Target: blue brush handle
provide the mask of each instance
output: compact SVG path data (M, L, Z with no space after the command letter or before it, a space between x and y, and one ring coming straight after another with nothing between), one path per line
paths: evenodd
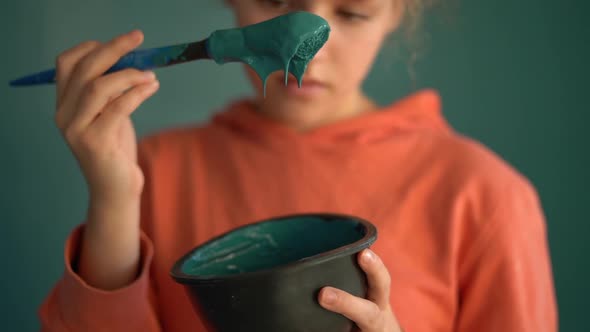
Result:
M167 55L173 53L179 49L185 49L189 46L196 43L190 43L140 50L132 51L124 56L109 69L104 73L107 74L129 68L134 68L140 70L148 70L169 65L174 61L179 59ZM10 82L10 86L25 86L56 83L56 69L51 69L43 71L14 80ZM191 59L186 59L183 61L188 61ZM201 56L205 57L206 53Z

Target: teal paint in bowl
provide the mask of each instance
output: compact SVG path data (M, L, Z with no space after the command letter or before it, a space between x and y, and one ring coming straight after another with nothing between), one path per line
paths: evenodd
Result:
M184 286L196 312L203 316L210 330L220 332L248 331L257 332L326 332L349 332L355 325L343 316L324 310L317 301L319 290L326 285L342 289L356 296L365 297L367 287L365 274L358 265L356 255L362 250L373 244L377 236L377 230L370 222L351 216L328 214L302 214L275 218L254 223L238 228L213 239L193 249L177 261L170 272L173 279Z

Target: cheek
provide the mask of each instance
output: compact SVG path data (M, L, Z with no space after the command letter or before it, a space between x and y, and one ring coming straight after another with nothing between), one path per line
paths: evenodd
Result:
M243 65L243 68L246 73L247 76L253 87L257 90L263 91L262 90L262 82L258 75L252 68L247 65ZM269 79L270 81L270 77L269 75Z
M375 36L368 38L368 36L351 38L349 34L347 37L341 36L337 36L339 40L334 40L333 50L335 55L334 59L336 67L335 69L339 74L339 81L346 85L348 89L353 88L357 88L361 85L372 66L382 44L383 37L379 36Z
M255 14L257 13L243 12L238 12L236 13L237 23L238 27L242 27L254 24L260 22L264 20L264 18L259 18L260 15Z

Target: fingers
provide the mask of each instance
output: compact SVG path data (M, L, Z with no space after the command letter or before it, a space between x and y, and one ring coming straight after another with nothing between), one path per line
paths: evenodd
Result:
M61 53L56 59L56 67L57 105L59 106L72 71L75 65L84 57L101 45L98 41L87 41Z
M91 82L83 92L80 100L76 108L78 112L71 121L72 130L81 131L89 125L109 102L116 99L126 91L136 86L146 83L150 83L155 81L155 75L152 71L144 72L134 69L127 69L122 71L116 72L99 78Z
M65 130L79 110L77 106L80 102L83 93L94 80L101 76L115 63L124 55L140 44L143 39L143 34L139 31L135 30L130 33L120 36L105 44L101 44L93 41L84 43L72 49L65 52L57 58L58 66L56 72L58 83L58 96L57 111L55 117L56 123L60 129ZM96 91L95 86L90 86L90 91Z
M117 129L121 119L130 115L147 99L157 91L159 87L159 81L154 81L136 86L108 104L104 110L96 120L94 125L97 132L104 136L114 135L113 131Z
M330 287L326 287L321 290L319 296L320 305L329 310L343 315L356 323L359 328L363 331L383 331L384 327L395 328L400 328L391 310L390 301L390 274L380 258L373 252L369 249L365 249L358 257L360 265L367 277L368 285L367 298L365 299L354 296L344 291Z
M369 249L364 249L359 256L359 263L361 267L366 274L368 283L368 288L367 299L377 304L380 308L385 309L389 308L390 304L390 286L391 280L390 275L386 267L382 261L374 252Z
M382 311L377 304L368 300L357 297L341 290L330 287L324 287L320 292L319 296L321 305L325 308L329 310L340 314L355 322L362 331L377 331L380 327L384 325Z
M78 62L73 71L68 87L68 92L77 95L79 91L84 88L86 84L102 75L116 63L119 59L139 46L143 41L143 33L137 29L132 32L119 36L95 49Z

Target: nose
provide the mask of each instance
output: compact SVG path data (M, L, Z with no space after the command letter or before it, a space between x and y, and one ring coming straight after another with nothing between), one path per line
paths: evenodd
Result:
M320 16L324 17L324 15L326 11L326 7L329 7L322 3L325 1L311 0L300 0L298 1L294 1L293 5L295 10L300 10L309 12L314 14Z
M328 40L323 46L316 54L313 59L312 62L318 62L325 61L323 60L327 57L329 44L329 38Z
M324 1L310 0L303 0L301 1L295 1L295 6L294 10L300 10L308 12L322 17L327 20L331 27L332 27L329 20L328 6L322 4ZM329 37L325 45L317 52L312 61L310 65L314 63L325 61L328 55L331 42ZM333 32L332 28L331 35L332 36Z

